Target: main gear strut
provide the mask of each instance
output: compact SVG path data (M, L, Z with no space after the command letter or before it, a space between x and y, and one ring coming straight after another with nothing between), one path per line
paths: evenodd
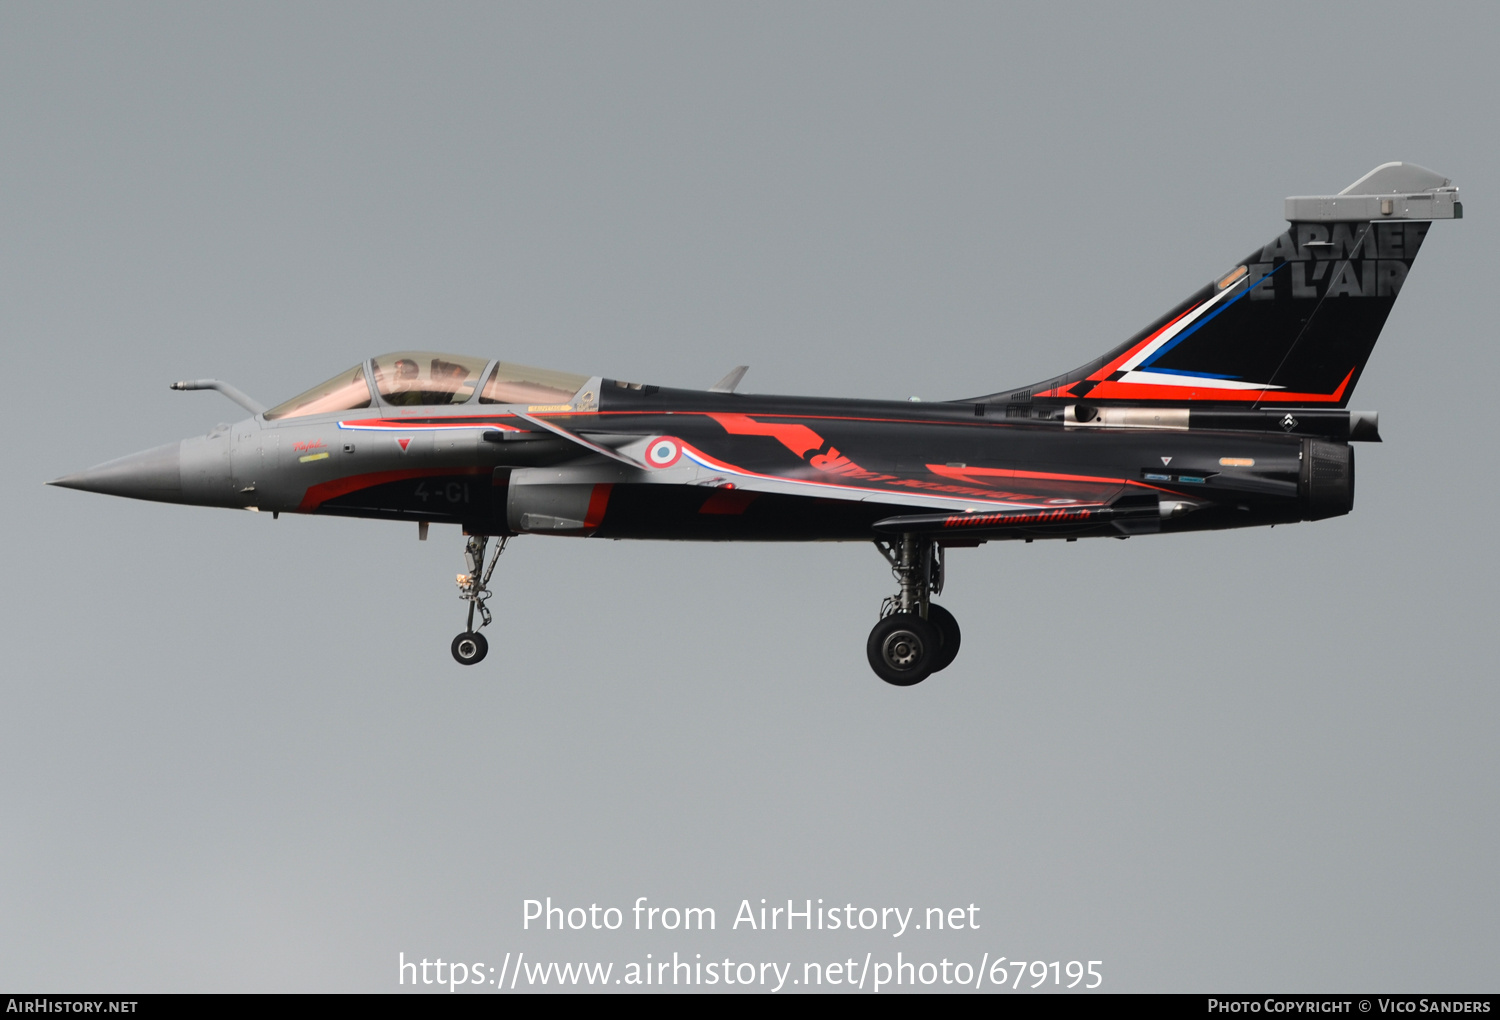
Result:
M898 583L898 592L884 600L881 611L882 618L897 612L914 613L926 617L931 595L941 595L944 581L944 548L929 539L906 532L897 540L877 539L874 544L891 565L892 573Z
M945 576L944 547L924 536L906 532L897 539L877 539L875 545L889 563L899 587L897 593L883 600L880 619L867 640L867 656L873 670L884 680L897 686L911 686L949 665L957 654L961 637L958 625L951 613L931 601L931 597L942 593Z
M454 638L451 647L453 656L460 664L471 665L479 662L487 655L488 641L474 626L476 608L481 617L480 629L492 624L492 615L486 604L492 593L488 585L500 557L509 542L509 536L498 539L492 556L486 566L486 549L489 539L487 535L469 535L465 549L465 561L468 573L457 575L456 581L461 599L468 602L467 629Z

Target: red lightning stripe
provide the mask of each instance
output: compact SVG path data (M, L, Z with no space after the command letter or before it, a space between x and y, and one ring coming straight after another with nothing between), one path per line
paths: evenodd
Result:
M940 476L968 482L978 485L984 484L980 479L972 476L1102 483L1133 486L1165 492L1173 491L1127 478L1117 478L1030 471L1015 469L977 468L973 467L957 468L936 464L927 464L928 470Z
M805 458L809 451L820 449L825 441L816 433L804 425L788 423L772 423L758 422L747 415L711 413L706 415L719 423L729 434L774 437L800 458Z
M720 461L690 444L684 443L683 448L695 461L714 470L772 482L849 492L859 492L886 495L903 495L896 488L884 488L873 485L856 485L814 481L806 478L763 474ZM914 490L910 495L944 499L956 501L966 495L987 502L1015 505L1022 501L1033 501L1043 497L942 486L917 479L903 479L889 475L880 475L871 481ZM1119 484L1118 479L1104 479Z
M1336 403L1341 401L1354 372L1353 367L1332 394L1302 393L1273 389L1217 389L1205 384L1202 388L1192 386L1110 381L1101 382L1089 392L1088 399L1104 399L1108 398L1166 400L1180 402L1291 403Z
M419 468L385 471L353 475L312 486L307 489L296 512L309 513L328 500L356 491L390 482L443 475L486 475L492 473L490 468L449 468Z
M613 483L601 483L593 486L583 525L585 530L596 530L602 522L613 487Z
M1162 333L1169 329L1185 316L1195 310L1199 306L1195 304L1182 312L1142 341L1132 347L1087 378L1091 380L1103 380L1123 363L1156 340Z
M501 431L519 432L524 430L499 422L494 414L450 416L430 420L394 418L380 418L349 420L340 420L339 427L350 430L395 431L408 431L485 428ZM513 418L508 414L502 417Z

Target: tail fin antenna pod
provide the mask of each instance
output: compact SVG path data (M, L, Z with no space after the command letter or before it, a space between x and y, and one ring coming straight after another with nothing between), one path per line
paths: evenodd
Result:
M1111 352L1073 372L1021 391L992 394L977 401L1072 402L1086 399L1091 404L1218 404L1243 407L1294 406L1345 407L1433 220L1462 218L1462 205L1450 180L1420 166L1400 162L1380 165L1337 195L1286 198L1287 230Z

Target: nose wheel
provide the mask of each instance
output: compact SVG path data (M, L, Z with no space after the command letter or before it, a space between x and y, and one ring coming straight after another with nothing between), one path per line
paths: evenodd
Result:
M912 686L952 664L958 652L962 634L952 613L931 601L932 595L941 593L944 577L944 549L929 539L907 533L898 540L876 540L877 547L890 563L900 588L897 594L886 599L882 607L882 616L867 639L867 657L873 671L885 682L898 686Z
M476 664L486 656L488 649L488 641L481 633L466 631L455 637L451 645L451 652L456 661L461 664L468 665Z
M483 660L488 653L488 641L479 630L492 623L492 615L486 604L492 594L488 584L499 558L509 541L508 537L500 538L486 567L486 548L489 536L470 536L466 539L465 558L468 573L456 575L461 600L468 602L467 629L453 639L450 649L455 661L463 665L473 665ZM478 629L474 625L476 609L482 619Z

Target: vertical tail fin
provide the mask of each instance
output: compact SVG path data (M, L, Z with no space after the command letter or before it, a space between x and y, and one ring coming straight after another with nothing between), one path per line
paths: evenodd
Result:
M1461 218L1463 210L1451 181L1414 164L1387 163L1370 172L1338 195L1288 198L1285 205L1290 228L1110 353L1073 372L1014 394L997 394L988 399L1074 402L1086 398L1090 404L1218 404L1242 407L1294 406L1345 408L1433 219Z

